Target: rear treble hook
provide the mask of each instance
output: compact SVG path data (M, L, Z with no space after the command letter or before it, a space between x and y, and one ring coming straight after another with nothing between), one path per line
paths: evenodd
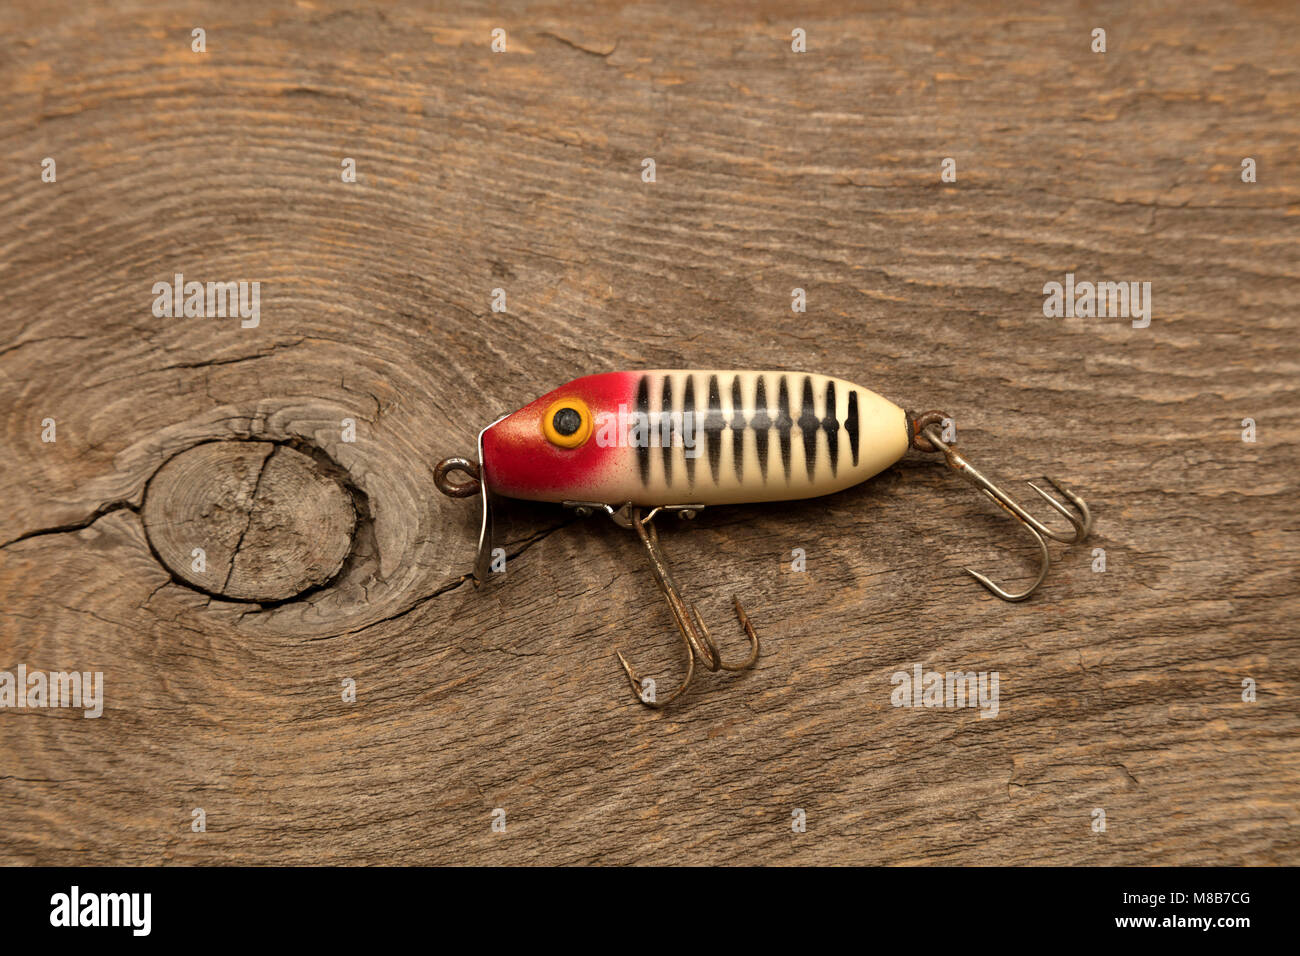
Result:
M663 509L656 507L643 517L641 509L625 505L617 510L604 506L616 523L635 530L648 555L655 580L665 597L680 635L687 648L687 673L682 683L667 696L649 693L636 672L621 652L616 653L638 702L652 709L661 709L683 694L693 679L697 660L712 673L721 670L736 672L751 668L760 654L760 645L754 629L738 599L732 598L736 614L750 642L750 654L743 663L731 664L725 662L695 606L684 601L664 557L652 519ZM694 516L693 508L675 509L684 516Z
M1057 512L1069 521L1075 532L1071 535L1063 535L1047 527L1031 515L1008 494L991 481L942 439L938 425L933 423L942 413L927 413L918 419L920 437L928 441L931 448L926 448L918 439L913 445L925 451L938 450L944 455L947 466L965 480L974 485L1025 528L1039 546L1041 559L1037 577L1028 588L1020 592L1009 592L1000 587L986 576L968 567L963 569L996 596L1006 601L1017 602L1027 599L1041 584L1050 568L1050 555L1044 537L1068 544L1078 543L1086 538L1091 528L1091 514L1084 500L1050 477L1044 476L1043 480L1047 482L1077 508L1082 518L1077 517L1065 506L1031 481L1028 485Z

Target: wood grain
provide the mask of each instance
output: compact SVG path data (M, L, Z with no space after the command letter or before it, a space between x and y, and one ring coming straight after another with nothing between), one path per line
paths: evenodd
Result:
M1001 3L841 4L791 15L789 5L591 4L118 3L108 6L20 0L0 7L0 292L0 423L7 507L0 514L0 666L104 672L105 713L0 709L0 862L51 863L1300 863L1300 721L1297 557L1300 12L1290 3L1065 4L1012 14ZM1007 482L1053 474L1089 498L1097 523L1089 545L1062 550L1040 594L1019 607L992 599L960 571L968 565L1016 582L1032 568L1029 543L972 490L918 453L866 484L822 500L713 510L662 535L680 580L732 655L742 647L728 598L742 598L765 644L754 671L706 679L662 715L632 703L613 650L671 681L682 668L667 612L629 531L539 505L512 505L497 531L511 558L503 580L469 586L477 514L434 490L432 464L468 453L481 426L579 374L626 368L791 368L845 377L910 408L946 408L972 461ZM265 606L195 591L158 562L139 513L152 476L202 442L253 442L309 451L355 501L353 547L329 584ZM1000 713L891 706L891 675L913 668L999 672ZM1119 318L1045 318L1042 286L1065 277L1153 283L1150 327ZM154 282L261 282L261 320L153 316ZM1090 52L1092 28L1107 29L1106 54ZM791 53L793 28L807 30L808 53ZM1258 182L1241 182L1242 158L1257 160ZM192 28L206 29L207 53L191 52ZM793 288L807 291L807 313L791 313ZM956 159L957 182L940 181L943 158Z
M178 583L217 597L264 603L289 600L334 580L353 548L357 511L346 487L317 466L311 457L283 444L252 441L206 442L170 458L154 475L145 490L140 514L149 542L160 563L172 572Z

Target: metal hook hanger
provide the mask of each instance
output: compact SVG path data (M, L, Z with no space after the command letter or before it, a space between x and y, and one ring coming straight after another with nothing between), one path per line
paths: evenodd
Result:
M485 474L477 463L461 457L449 457L439 462L434 469L434 483L442 493L453 498L478 496L480 500L480 532L474 569L470 577L476 589L487 579L491 559L492 539L492 497ZM483 461L483 437L490 428L504 419L507 415L503 415L479 432L477 440L478 460ZM450 476L456 472L466 476L465 480L453 481Z
M674 506L652 509L643 518L641 509L628 504L618 509L604 506L616 523L635 530L648 555L655 580L664 595L687 650L687 673L682 683L666 696L657 694L647 697L642 681L621 651L617 655L637 700L651 709L661 709L685 692L693 678L697 661L710 671L741 671L750 668L758 658L760 651L759 640L739 599L732 598L736 614L750 642L750 654L744 662L735 665L725 662L695 606L684 601L663 555L656 528L651 523L656 515L665 509L675 511L684 516L693 516L698 506Z
M1054 510L1070 522L1074 530L1073 535L1064 535L1049 528L1032 516L1014 499L985 476L943 439L937 424L927 423L918 431L933 448L926 448L919 443L914 443L923 450L938 450L944 455L947 466L964 479L975 486L1026 529L1039 545L1041 560L1037 578L1026 590L1011 593L1000 587L986 576L968 567L963 569L997 597L1010 602L1023 601L1033 594L1041 584L1050 568L1050 556L1044 537L1068 544L1078 543L1086 538L1091 528L1091 514L1084 500L1050 477L1042 478L1077 508L1082 518L1077 517L1065 506L1037 485L1028 483ZM922 419L930 419L942 413L928 413Z

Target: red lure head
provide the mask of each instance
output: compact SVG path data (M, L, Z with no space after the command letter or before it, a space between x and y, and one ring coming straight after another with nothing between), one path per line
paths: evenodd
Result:
M620 413L625 417L634 407L637 372L616 372L586 376L569 382L516 411L486 430L482 437L482 467L491 491L510 497L544 501L602 501L612 488L622 484L631 461L629 448L607 440Z

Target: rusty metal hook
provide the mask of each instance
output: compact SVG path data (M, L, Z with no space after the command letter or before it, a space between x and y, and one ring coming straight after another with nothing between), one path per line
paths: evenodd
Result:
M687 651L687 673L682 683L665 697L653 692L653 682L647 687L621 652L616 653L638 702L652 709L662 709L682 694L692 681L697 661L710 671L741 671L750 668L760 655L760 642L739 599L732 598L736 614L750 642L750 654L743 663L731 664L725 662L695 606L684 601L663 555L656 528L652 524L653 518L663 509L655 508L643 517L641 509L625 505L616 510L605 506L616 523L635 530L649 557L654 578L664 595ZM694 512L689 508L675 509L684 514Z
M1070 522L1074 530L1073 535L1064 535L1047 527L1031 515L1007 493L981 473L949 444L943 441L937 424L928 423L918 432L932 448L925 448L918 440L912 443L923 450L938 450L944 455L947 466L966 481L974 485L1025 528L1035 540L1040 550L1040 568L1036 580L1026 589L1019 592L1006 591L984 575L970 568L963 569L993 594L1005 601L1018 602L1027 599L1041 584L1050 568L1050 556L1044 537L1068 544L1079 543L1090 533L1092 519L1086 501L1050 477L1044 476L1043 480L1047 482L1077 508L1082 518L1076 517L1069 509L1040 487L1030 482L1029 486L1057 512ZM925 417L930 419L941 413L928 413Z

